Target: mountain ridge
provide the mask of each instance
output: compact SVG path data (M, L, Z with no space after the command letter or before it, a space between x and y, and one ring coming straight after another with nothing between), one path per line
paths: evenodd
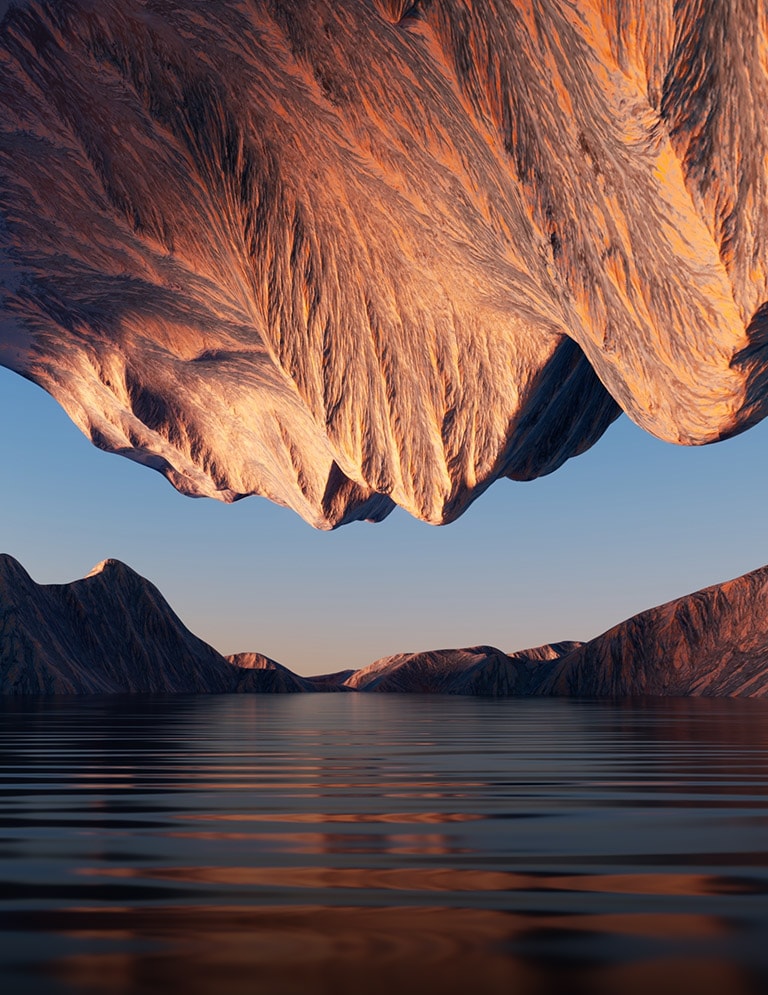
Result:
M0 694L232 693L249 690L284 690L267 669L254 673L235 667L185 626L156 587L121 561L110 558L99 563L86 577L67 584L38 585L17 560L7 554L0 554Z
M537 694L580 696L622 696L628 693L658 695L768 696L768 565L740 576L641 612L578 647L558 661L537 687Z
M231 693L428 693L503 696L621 697L656 695L768 696L768 565L636 614L585 643L565 641L508 653L491 646L404 653L382 658L359 670L303 678L264 654L252 652L223 656L186 628L157 588L119 560L105 559L84 578L67 584L38 585L15 558L0 553L0 694Z

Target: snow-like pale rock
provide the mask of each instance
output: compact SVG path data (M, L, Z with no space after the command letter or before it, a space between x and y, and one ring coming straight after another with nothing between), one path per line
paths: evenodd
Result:
M288 506L319 527L386 515L396 503L431 523L452 520L498 476L527 479L550 472L594 443L621 409L659 438L693 445L749 427L766 413L768 107L768 9L762 0L314 0L16 0L0 20L0 363L43 385L97 445L154 467L184 493L231 499L258 493Z

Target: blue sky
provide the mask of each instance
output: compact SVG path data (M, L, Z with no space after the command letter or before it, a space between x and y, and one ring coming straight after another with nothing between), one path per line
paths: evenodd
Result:
M106 556L122 559L158 586L188 626L223 652L260 650L304 674L365 665L377 657L400 651L490 643L508 651L564 638L589 638L639 610L768 563L766 423L735 439L700 449L678 448L653 439L622 417L594 448L549 477L530 483L499 481L456 523L438 529L398 511L380 525L355 524L331 533L316 532L290 512L253 497L231 506L181 497L158 473L94 449L47 394L16 375L0 368L0 457L3 473L0 495L0 550L16 556L39 583L75 580Z

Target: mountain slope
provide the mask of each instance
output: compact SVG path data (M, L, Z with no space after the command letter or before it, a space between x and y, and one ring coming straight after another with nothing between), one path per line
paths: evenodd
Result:
M319 528L386 516L396 503L428 522L450 522L499 477L527 480L554 470L595 443L621 409L660 439L701 444L747 428L768 411L768 117L768 5L754 0L266 0L179 0L15 0L0 19L0 362L50 391L94 443L159 470L182 492L230 501L255 493L291 507Z
M493 695L597 697L656 696L768 696L768 565L736 579L698 591L632 617L586 643L564 642L508 654L489 646L401 654L380 660L346 678L346 685L360 691Z
M117 560L106 560L82 580L62 585L37 585L18 562L8 555L0 555L0 694L52 694L204 692L303 690L299 687L277 686L268 673L239 669L186 629L155 586Z
M577 648L557 661L536 687L537 694L580 696L671 695L742 696L759 697L768 696L768 567L763 567L726 583L715 585L636 615Z
M326 690L325 686L317 689L311 678L300 677L284 666L264 655L256 652L246 652L226 656L229 662L240 669L241 674L237 689L242 692L254 691L285 692L289 693L302 692L312 692L316 690ZM334 685L326 689L328 690L339 690Z

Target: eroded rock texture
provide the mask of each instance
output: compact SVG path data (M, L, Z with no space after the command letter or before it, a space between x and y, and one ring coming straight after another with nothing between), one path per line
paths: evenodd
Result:
M581 644L571 642L564 642L508 654L494 647L487 646L399 654L379 660L367 667L352 674L345 682L346 686L365 692L437 693L448 694L505 696L529 694L539 681L542 672L541 661L555 661Z
M768 687L768 567L638 614L587 643L561 642L507 654L491 646L397 654L380 660L361 670L304 678L261 653L241 653L225 658L183 626L157 588L118 560L105 560L84 579L63 585L37 585L14 558L0 553L0 694L334 692L385 692L507 696L560 695L583 697L615 697L653 695L767 696Z
M716 585L636 615L562 657L536 686L536 693L589 697L618 697L630 695L687 695L763 697L768 695L768 566L728 582Z
M17 0L0 22L0 361L49 390L96 444L157 468L182 492L231 499L257 493L292 507L318 527L386 515L396 502L431 523L449 521L500 475L524 480L550 472L594 443L621 409L659 438L698 445L744 428L765 415L767 293L768 9L762 0L312 0Z

